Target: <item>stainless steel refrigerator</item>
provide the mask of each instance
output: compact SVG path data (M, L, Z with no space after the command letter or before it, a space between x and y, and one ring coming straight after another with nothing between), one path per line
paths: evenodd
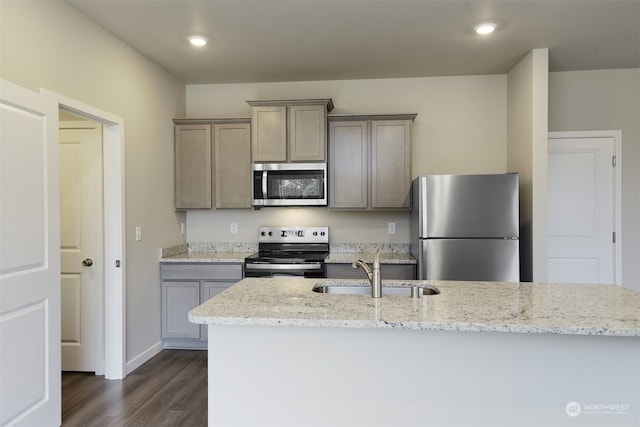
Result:
M473 175L433 175L417 177L413 182L413 208L411 220L411 251L418 261L418 280L514 281L519 281L519 192L518 173Z

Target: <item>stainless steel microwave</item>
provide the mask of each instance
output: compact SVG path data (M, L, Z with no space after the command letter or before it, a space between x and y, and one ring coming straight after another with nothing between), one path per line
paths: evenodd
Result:
M326 177L327 169L326 163L265 163L261 164L252 164L252 183L252 204L257 207L268 206L327 206L327 181Z

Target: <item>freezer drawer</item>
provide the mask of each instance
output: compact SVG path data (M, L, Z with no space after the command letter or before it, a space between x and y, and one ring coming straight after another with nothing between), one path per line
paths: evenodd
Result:
M421 252L419 262L419 276L424 280L455 280L478 281L499 281L516 282L520 281L519 266L519 240L511 239L427 239L421 241Z

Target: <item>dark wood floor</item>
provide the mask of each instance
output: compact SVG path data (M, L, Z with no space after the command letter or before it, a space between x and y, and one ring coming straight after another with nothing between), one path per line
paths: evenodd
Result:
M96 376L92 374L66 372L62 373L62 426L181 426L190 427L207 426L207 352L194 350L164 350L130 374L123 380L105 380L103 376Z

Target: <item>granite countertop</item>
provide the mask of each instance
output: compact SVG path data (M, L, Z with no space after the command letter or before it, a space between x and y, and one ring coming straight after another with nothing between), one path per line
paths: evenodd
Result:
M161 254L158 262L167 263L243 263L244 259L258 251L257 243L205 243L183 244L161 249ZM331 245L331 253L325 258L325 263L351 263L358 258L368 263L372 263L378 249L382 250L380 258L382 264L417 264L416 259L408 252L409 244L370 244L339 243Z
M435 286L441 294L414 299L408 297L384 295L376 300L367 295L343 295L314 293L311 289L317 284L369 285L367 281L355 280L277 278L271 279L247 278L189 312L189 321L202 324L319 327L384 328L461 331L478 331L622 336L640 337L640 292L614 285L588 285L584 284L564 285L525 283L422 281L384 281L384 286Z
M185 252L183 253L177 254L170 256L162 257L159 262L166 263L244 263L245 258L253 254L253 252Z
M253 243L188 243L160 249L158 261L162 263L244 263L244 259L257 251L257 244Z
M376 254L372 252L368 252L366 253L330 253L325 259L325 263L346 263L350 264L355 260L360 259L367 263L372 263ZM405 253L380 253L380 260L381 264L417 264L416 259L411 254Z
M192 263L243 262L245 258L252 255L258 251L258 243L189 243L161 249L158 261L165 263L181 263L188 262ZM331 246L331 252L325 259L326 264L351 264L355 259L360 259L371 264L377 250L381 249L380 260L381 264L417 264L416 259L408 253L409 247L404 244L373 244L339 243Z
M159 261L165 263L243 263L245 258L253 254L255 252L185 252L168 256L163 256ZM330 253L325 260L325 263L346 263L350 264L357 259L361 259L368 263L372 263L374 258L375 254L371 253ZM381 253L380 260L382 264L416 264L417 262L415 258L409 254Z

